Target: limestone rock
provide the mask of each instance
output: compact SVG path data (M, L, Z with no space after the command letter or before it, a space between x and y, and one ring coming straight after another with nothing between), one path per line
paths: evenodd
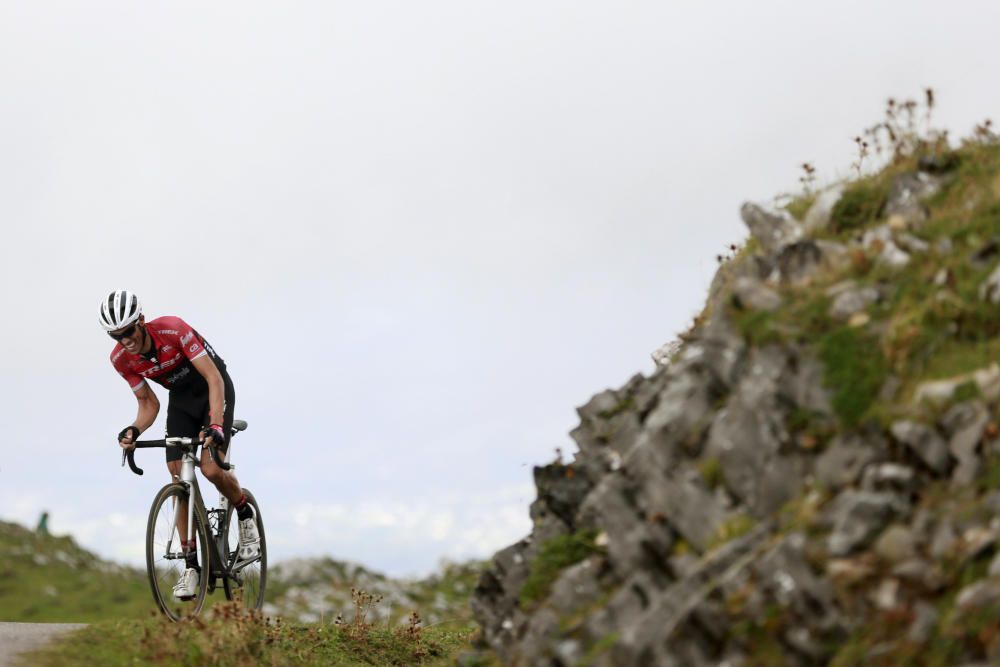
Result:
M785 211L770 210L753 203L747 202L742 205L740 215L752 234L766 254L774 254L783 246L796 241L800 238L802 233L801 226Z
M869 466L864 471L861 487L867 491L885 491L908 494L913 490L917 481L916 473L911 467L895 463L888 462Z
M910 421L900 421L892 424L891 433L896 440L905 445L916 454L918 458L934 472L941 474L948 470L950 463L950 458L947 443L933 429L925 425Z
M898 563L915 557L917 553L917 543L913 532L905 525L896 524L889 527L881 534L874 546L875 553L881 558L889 563Z
M974 480L981 468L978 449L985 428L989 420L989 413L982 401L967 401L953 406L943 415L941 422L944 432L949 436L948 445L951 454L959 462L952 476L952 482L955 486L964 487Z
M810 235L828 227L830 222L833 209L842 196L844 185L840 183L819 192L805 216L803 223L804 232Z
M927 253L930 248L929 244L918 237L908 233L900 232L895 235L895 241L903 250L911 254L920 254Z
M575 517L580 505L593 486L591 480L572 465L552 464L545 466L534 467L534 480L539 495L536 504L559 518L572 531L575 526Z
M907 639L917 644L923 644L929 640L937 624L939 618L939 614L934 606L921 600L914 605L914 618L907 633Z
M525 620L524 613L517 608L517 602L521 588L529 573L529 561L524 557L530 545L530 541L521 541L497 553L492 560L491 565L482 575L470 602L474 615L484 632L485 638L492 647L513 645Z
M857 437L853 438L838 437L829 443L824 451L817 459L815 465L815 473L817 481L825 488L837 490L855 483L867 465L876 461L879 456L879 450Z
M832 556L845 556L867 545L891 519L901 513L906 504L895 494L852 491L845 491L838 499L838 508L834 520L834 528L828 539L828 548Z
M900 601L899 597L900 581L894 578L888 578L882 580L873 592L872 590L871 599L875 607L884 611L892 610L899 605Z
M924 401L935 403L941 403L951 399L956 389L967 382L974 382L985 400L992 401L1000 397L1000 365L995 362L990 366L976 371L945 379L924 382L917 386L914 397L914 402L918 404Z
M777 254L776 261L781 282L793 285L801 285L807 283L810 279L823 265L823 253L819 246L812 240L802 240L789 243L781 247Z
M956 599L956 607L963 611L970 611L974 609L993 608L1000 606L1000 583L989 580L981 580L967 586L960 591Z
M671 360L679 351L683 343L679 339L666 343L652 352L651 357L658 368L663 368L669 366Z
M833 241L821 239L814 241L822 254L824 268L832 272L838 272L844 270L849 266L851 261L850 252L846 246L840 243Z
M760 281L745 276L737 279L733 288L733 295L735 304L742 308L769 312L777 309L782 303L782 298L776 291L764 285Z
M918 226L927 220L928 214L922 200L934 194L940 189L941 179L924 172L898 175L891 185L883 212L885 216L900 215L905 219L909 226Z
M929 553L934 559L939 560L949 557L955 554L958 546L958 537L953 523L948 518L943 518L937 525L934 531L929 548Z
M986 555L995 550L1000 531L992 528L979 526L974 526L967 529L962 535L961 546L963 562L967 562L975 560Z
M993 557L989 566L988 572L988 576L994 578L1000 577L1000 552Z
M871 577L875 572L875 565L870 559L858 558L830 558L826 564L826 574L833 583L840 586L852 586Z
M992 304L1000 304L1000 266L998 266L981 285L979 291L979 296L981 300L986 301Z
M954 249L954 244L950 237L941 237L935 242L933 250L939 256L946 256L951 254Z
M863 310L880 299L880 292L875 287L864 287L843 291L838 294L831 305L829 313L832 318L837 320L846 321L853 315Z
M946 581L943 573L938 565L930 563L922 558L914 557L901 562L894 566L891 571L892 576L897 578L908 586L919 592L933 593L942 589Z
M891 267L898 268L906 265L910 259L909 255L896 244L891 229L886 223L867 230L862 239L862 245L866 248L878 250L878 261Z

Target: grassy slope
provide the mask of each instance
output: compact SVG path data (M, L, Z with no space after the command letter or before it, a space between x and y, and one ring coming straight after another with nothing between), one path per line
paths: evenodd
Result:
M0 620L22 622L64 622L87 623L120 618L141 618L158 613L144 571L108 562L80 547L68 536L39 535L17 524L0 521ZM221 587L208 597L205 603L206 610L225 601Z
M14 523L0 522L0 620L31 622L92 622L111 617L130 617L146 614L154 607L145 574L137 570L105 562L78 546L68 537L41 536Z
M286 623L242 613L227 605L220 590L209 598L203 618L191 623L173 624L164 620L154 607L144 571L108 563L76 545L70 538L39 535L14 523L0 522L0 620L27 622L83 622L93 624L45 650L25 657L24 664L45 665L207 664L398 665L452 664L456 656L467 648L475 629L467 609L467 597L479 568L472 565L452 565L432 577L409 585L410 596L422 607L447 602L446 616L454 620L409 633L380 625L361 629L323 624ZM232 653L233 645L243 647Z
M466 649L474 631L470 626L452 628L441 626L413 633L377 628L358 629L315 624L284 624L241 612L234 608L220 605L215 614L190 622L174 624L157 617L131 621L107 621L93 625L44 650L24 658L24 664L41 667L82 667L97 664L107 666L144 664L241 666L246 665L302 665L306 666L359 665L449 665Z

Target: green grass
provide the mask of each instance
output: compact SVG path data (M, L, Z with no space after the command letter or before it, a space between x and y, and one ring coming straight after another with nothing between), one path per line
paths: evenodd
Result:
M775 313L759 310L738 310L733 313L736 325L743 337L750 345L758 347L781 341L782 337L774 327L776 317Z
M595 642L587 648L577 667L590 667L595 664L600 658L608 653L619 641L619 637L617 633L610 633Z
M68 536L40 535L19 525L0 521L0 620L22 622L62 622L87 623L116 618L142 617L155 612L156 608L145 571L104 561L92 553L80 547ZM206 598L204 610L226 601L221 587Z
M874 401L887 376L888 366L881 350L876 342L856 328L842 327L833 330L821 337L817 345L820 358L824 367L824 381L831 390L833 408L843 422L850 427L856 426Z
M888 193L888 187L886 183L875 179L867 179L855 183L847 187L831 212L831 230L837 234L854 231L869 226L879 215L885 203Z
M531 564L531 571L520 592L520 604L523 609L529 609L548 596L554 581L562 570L575 564L596 553L601 553L602 549L596 546L595 541L598 531L593 529L556 537L542 544L537 555Z
M228 606L219 606L216 614L175 624L156 616L143 619L99 622L71 635L43 650L23 657L23 664L41 667L68 667L161 664L192 666L297 665L309 666L358 665L450 665L467 647L476 630L467 624L415 629L370 626L360 630L355 627L313 624L284 624Z
M1000 458L992 457L988 460L984 471L977 480L977 487L981 492L985 492L997 489L1000 489Z
M137 664L214 665L298 664L307 665L448 665L467 648L475 629L467 602L482 567L479 563L451 564L427 579L408 583L404 589L414 608L394 609L391 621L380 621L359 631L357 627L279 622L243 612L225 601L221 588L207 599L201 618L177 624L167 622L155 608L144 571L108 563L76 545L71 538L40 535L12 523L0 522L0 620L27 622L80 622L92 624L40 653L24 658L25 665L133 665ZM400 630L399 620L415 609L443 620L415 630ZM346 566L331 560L323 573L351 578ZM289 584L274 577L267 599L275 600ZM291 583L306 586L322 582L308 580ZM365 576L380 581L380 574L365 572Z
M953 400L957 402L962 402L981 397L981 391L977 383L973 381L967 381L957 387L953 395Z
M710 456L701 460L698 464L698 469L702 479L708 488L713 489L717 488L724 481L720 459L716 457Z
M810 343L830 327L828 312L831 300L823 294L824 281L805 288L784 290L785 305L781 309L771 312L752 310L742 310L734 306L730 306L730 315L747 344L758 347L773 343L790 342Z
M784 207L792 217L799 221L804 221L806 215L814 202L816 198L816 194L808 194L794 198Z
M24 622L91 622L112 617L129 617L148 613L154 605L145 573L135 569L108 563L76 545L70 538L41 535L12 523L0 522L0 620Z
M635 407L634 399L630 396L627 396L618 401L618 403L610 409L599 412L598 417L607 420Z

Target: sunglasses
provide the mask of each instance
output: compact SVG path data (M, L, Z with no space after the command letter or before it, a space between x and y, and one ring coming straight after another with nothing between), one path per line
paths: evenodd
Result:
M115 340L120 341L126 338L132 337L137 332L138 323L134 323L133 325L126 330L120 333L116 333L108 332L109 336Z

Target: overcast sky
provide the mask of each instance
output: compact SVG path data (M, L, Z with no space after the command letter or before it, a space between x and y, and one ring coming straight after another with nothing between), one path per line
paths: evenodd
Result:
M674 337L700 308L720 251L745 237L738 205L798 190L799 163L813 161L823 183L849 174L855 134L880 119L887 96L919 97L928 84L939 93L934 122L961 136L1000 107L997 3L883 2L599 2L580 0L293 2L0 2L0 305L2 309L0 518L32 524L48 509L52 526L108 558L140 564L148 503L167 478L161 452L140 452L143 479L121 468L115 435L135 418L135 399L107 361L112 343L97 324L97 301L119 286L140 293L147 316L178 315L197 328L226 360L237 389L236 413L251 425L233 444L240 481L263 503L271 560L328 554L398 575L426 573L443 558L485 557L530 531L531 467L552 459L556 446L570 452L576 405L653 367L649 352ZM147 437L162 437L163 414Z

